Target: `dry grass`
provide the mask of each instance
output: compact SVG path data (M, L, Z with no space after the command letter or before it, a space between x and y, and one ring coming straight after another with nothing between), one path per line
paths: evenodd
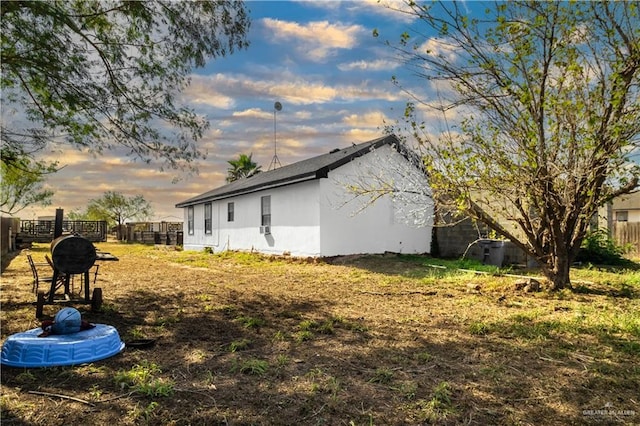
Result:
M220 255L160 250L151 247L105 243L98 248L116 254L121 260L102 265L99 280L106 300L100 313L77 304L87 321L115 325L124 341L142 338L158 339L154 347L143 350L128 348L117 356L88 365L45 369L2 368L2 424L87 424L238 425L251 424L358 425L459 424L495 425L640 424L640 272L579 271L575 277L592 282L580 285L576 291L524 293L512 289L514 278L483 276L428 267L432 260L418 257L376 256L341 258L323 262L264 257L239 253ZM38 326L25 253L16 256L2 276L2 337ZM32 249L36 259L45 257L46 244ZM59 307L45 306L45 315L53 316Z

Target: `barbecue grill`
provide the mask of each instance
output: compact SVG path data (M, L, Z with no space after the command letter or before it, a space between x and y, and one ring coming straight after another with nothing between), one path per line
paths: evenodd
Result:
M49 303L53 303L56 284L60 278L64 278L65 294L68 294L70 277L74 274L82 274L84 277L84 283L85 301L89 301L89 270L94 265L97 256L95 246L87 239L78 235L66 235L54 239L51 244L51 253L54 270L51 290L49 293Z
M51 244L51 254L55 269L66 274L80 274L86 272L94 265L97 256L95 246L87 239L78 235L66 235L54 239Z

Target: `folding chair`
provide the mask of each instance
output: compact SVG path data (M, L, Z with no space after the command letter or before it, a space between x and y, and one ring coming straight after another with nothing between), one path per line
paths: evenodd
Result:
M93 265L93 271L91 271L89 272L93 274L93 285L95 286L96 284L99 268L100 265L96 263L96 264Z
M43 277L39 274L38 270L38 266L43 266L48 264L44 263L36 263L34 262L31 254L27 254L27 258L31 268L33 276L33 280L32 291L36 294L38 294L39 285L42 281L42 283L46 283L48 288L50 288L52 280L53 280L53 276L49 276Z

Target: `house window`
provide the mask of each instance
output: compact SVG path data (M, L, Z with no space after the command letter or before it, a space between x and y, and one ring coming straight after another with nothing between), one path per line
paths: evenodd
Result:
M231 202L227 204L227 221L229 222L233 222L234 220L234 204L235 203Z
M264 226L270 226L271 224L271 209L270 196L265 196L261 197L261 225Z
M628 220L628 211L619 211L617 212L616 213L616 221L623 222L627 222Z
M204 222L205 234L211 234L212 232L212 204L210 203L205 203L204 206Z
M187 221L188 223L188 234L193 236L194 232L194 208L193 206L189 206L187 211L188 215Z

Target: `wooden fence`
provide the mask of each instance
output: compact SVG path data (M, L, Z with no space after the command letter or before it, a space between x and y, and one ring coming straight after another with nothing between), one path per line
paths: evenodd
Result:
M626 222L616 221L614 223L612 235L617 244L624 247L628 246L631 247L631 253L640 254L640 222Z
M5 263L4 261L7 257L8 253L13 251L16 249L15 238L20 226L20 219L16 218L2 217L0 220L0 259L2 259L2 266L0 270L4 270Z

